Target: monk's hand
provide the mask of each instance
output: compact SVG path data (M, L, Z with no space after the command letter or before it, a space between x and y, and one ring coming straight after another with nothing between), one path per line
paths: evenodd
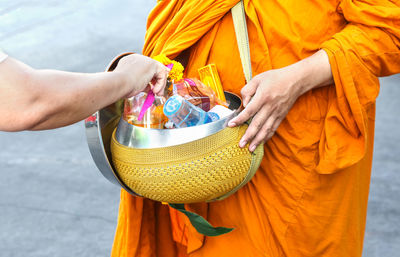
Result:
M286 67L280 69L270 70L255 76L248 84L243 87L241 91L244 109L240 114L229 122L228 126L232 127L240 125L252 118L248 128L240 141L239 146L243 148L249 143L249 150L253 152L260 143L264 143L272 137L280 124L287 114L299 96L311 89L331 84L332 82L332 75L328 57L325 51L321 50L313 55L301 61Z
M124 84L127 88L128 93L126 97L131 97L148 88L151 88L156 95L162 95L165 87L169 71L169 69L159 62L148 57L138 54L132 54L124 57L119 61L117 66L113 72L119 73L123 76L124 80Z
M243 147L250 142L249 150L253 152L259 144L265 142L272 137L279 125L286 115L296 100L301 95L301 91L296 88L297 84L297 80L287 68L267 71L256 76L245 86L241 90L243 102L245 109L236 117L229 122L230 127L240 125L252 118L251 123L240 141L239 146Z

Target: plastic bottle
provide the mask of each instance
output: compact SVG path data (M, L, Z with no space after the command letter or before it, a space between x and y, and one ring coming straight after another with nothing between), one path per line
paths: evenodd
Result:
M175 127L180 128L187 127L196 126L211 122L219 119L218 115L214 113L208 113L201 109L202 108L197 107L179 95L173 95L168 99L164 105L163 110L164 113L175 126Z

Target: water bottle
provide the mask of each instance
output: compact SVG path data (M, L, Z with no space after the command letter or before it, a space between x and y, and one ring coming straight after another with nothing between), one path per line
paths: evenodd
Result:
M179 95L173 95L168 99L164 105L163 110L164 113L175 126L175 127L180 128L187 127L196 126L208 123L219 119L218 115L214 113L208 113L201 109L202 108L197 107Z

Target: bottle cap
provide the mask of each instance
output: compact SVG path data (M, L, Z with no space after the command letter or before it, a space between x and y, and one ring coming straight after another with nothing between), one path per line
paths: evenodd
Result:
M183 102L183 98L181 96L177 95L173 95L168 99L164 105L163 110L164 114L167 116L171 116L175 114L181 107Z

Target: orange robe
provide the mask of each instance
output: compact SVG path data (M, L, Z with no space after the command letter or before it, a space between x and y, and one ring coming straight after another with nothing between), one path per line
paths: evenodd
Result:
M375 100L379 91L378 77L400 72L400 10L398 1L384 0L290 0L286 1L270 0L244 0L249 33L253 74L289 65L311 55L321 48L328 52L335 84L310 91L299 98L272 138L265 145L265 155L259 170L251 181L237 193L225 200L208 204L194 204L187 206L207 218L213 225L237 228L232 232L222 236L205 238L197 233L182 215L161 204L146 199L134 198L122 190L118 224L112 253L112 257L173 256L204 256L209 257L256 256L361 256L366 217L374 135ZM230 10L239 0L160 0L149 17L145 44L143 54L153 56L163 53L173 59L185 49L190 49L190 57L186 72L186 77L197 77L197 69L209 63L216 63L225 90L239 93L245 82L236 41Z

